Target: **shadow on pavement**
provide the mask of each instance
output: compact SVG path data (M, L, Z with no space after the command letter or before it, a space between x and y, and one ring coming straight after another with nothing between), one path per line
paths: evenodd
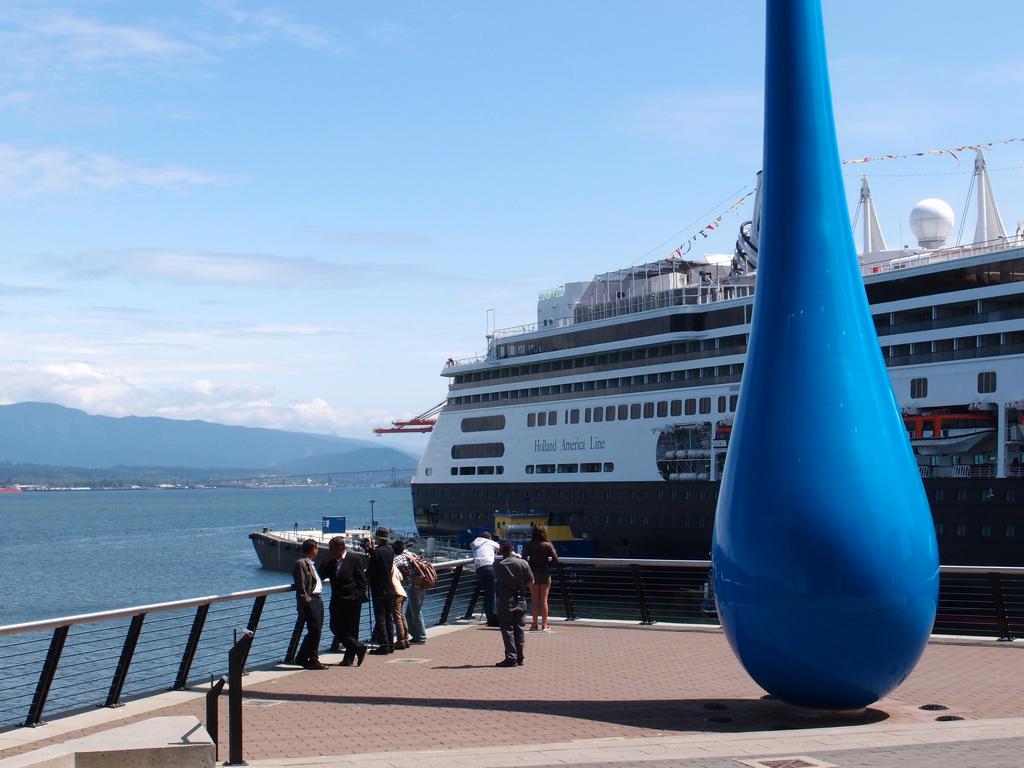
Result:
M778 701L766 699L671 699L607 701L569 700L529 700L446 698L412 698L405 696L359 696L250 691L245 698L255 699L264 698L280 701L327 703L358 706L420 707L521 713L580 719L669 732L737 732L783 730L808 730L817 728L868 725L885 720L890 716L882 710L871 708L855 713L817 713L796 708ZM473 668L472 664L450 668L451 669Z

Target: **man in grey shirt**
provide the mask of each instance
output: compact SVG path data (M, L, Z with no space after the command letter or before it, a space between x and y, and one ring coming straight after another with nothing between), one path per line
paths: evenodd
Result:
M502 541L499 550L502 559L494 565L494 570L497 595L497 615L505 651L505 659L494 666L503 667L523 666L524 634L524 617L527 610L526 595L534 578L529 565L525 559L514 557L512 545L509 541Z

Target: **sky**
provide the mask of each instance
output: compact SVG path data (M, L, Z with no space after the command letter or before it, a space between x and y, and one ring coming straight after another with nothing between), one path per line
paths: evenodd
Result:
M371 427L424 411L445 398L444 361L483 352L490 309L498 328L534 321L537 292L668 254L750 185L761 163L764 22L761 2L409 2L375 3L223 0L0 2L0 403L41 400L106 415L151 415L371 438ZM1024 59L1018 36L1024 15L1019 2L982 0L969 8L943 1L824 0L839 144L844 158L914 152L1024 136ZM887 243L912 243L906 216L918 199L942 196L963 217L972 158L930 157L845 167L852 213L862 173L868 174ZM997 201L1009 230L1024 216L1024 143L997 145L987 157ZM750 205L724 217L721 229L693 252L728 253ZM415 450L425 439L395 436L381 443ZM974 235L970 210L964 238Z

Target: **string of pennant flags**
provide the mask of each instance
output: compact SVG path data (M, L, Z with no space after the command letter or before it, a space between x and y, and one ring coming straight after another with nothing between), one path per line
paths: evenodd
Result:
M862 157L842 161L842 165L858 165L880 161L897 160L934 155L943 155L952 157L959 165L961 153L971 150L991 150L997 145L1004 145L1024 141L1024 137L1015 137L996 141L953 147L932 149L916 152ZM724 217L738 210L756 191L750 190L734 202L675 249L666 261L682 258L689 252L695 242L702 238L707 239L710 233L718 229Z
M842 161L842 165L858 165L876 161L897 160L934 155L947 155L951 157L959 164L959 155L965 151L972 150L991 150L996 145L1002 145L1024 141L1024 137L1015 137L995 141L954 147L931 149L918 152L899 154L889 154L877 156L869 156Z

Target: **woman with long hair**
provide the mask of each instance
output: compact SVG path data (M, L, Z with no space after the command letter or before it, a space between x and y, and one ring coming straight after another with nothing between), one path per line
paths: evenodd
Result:
M534 575L534 582L530 584L532 611L532 623L528 630L538 631L538 611L541 618L540 630L548 630L548 596L551 582L550 565L558 563L558 556L554 547L550 542L544 525L536 524L532 527L531 539L524 548L524 554Z

